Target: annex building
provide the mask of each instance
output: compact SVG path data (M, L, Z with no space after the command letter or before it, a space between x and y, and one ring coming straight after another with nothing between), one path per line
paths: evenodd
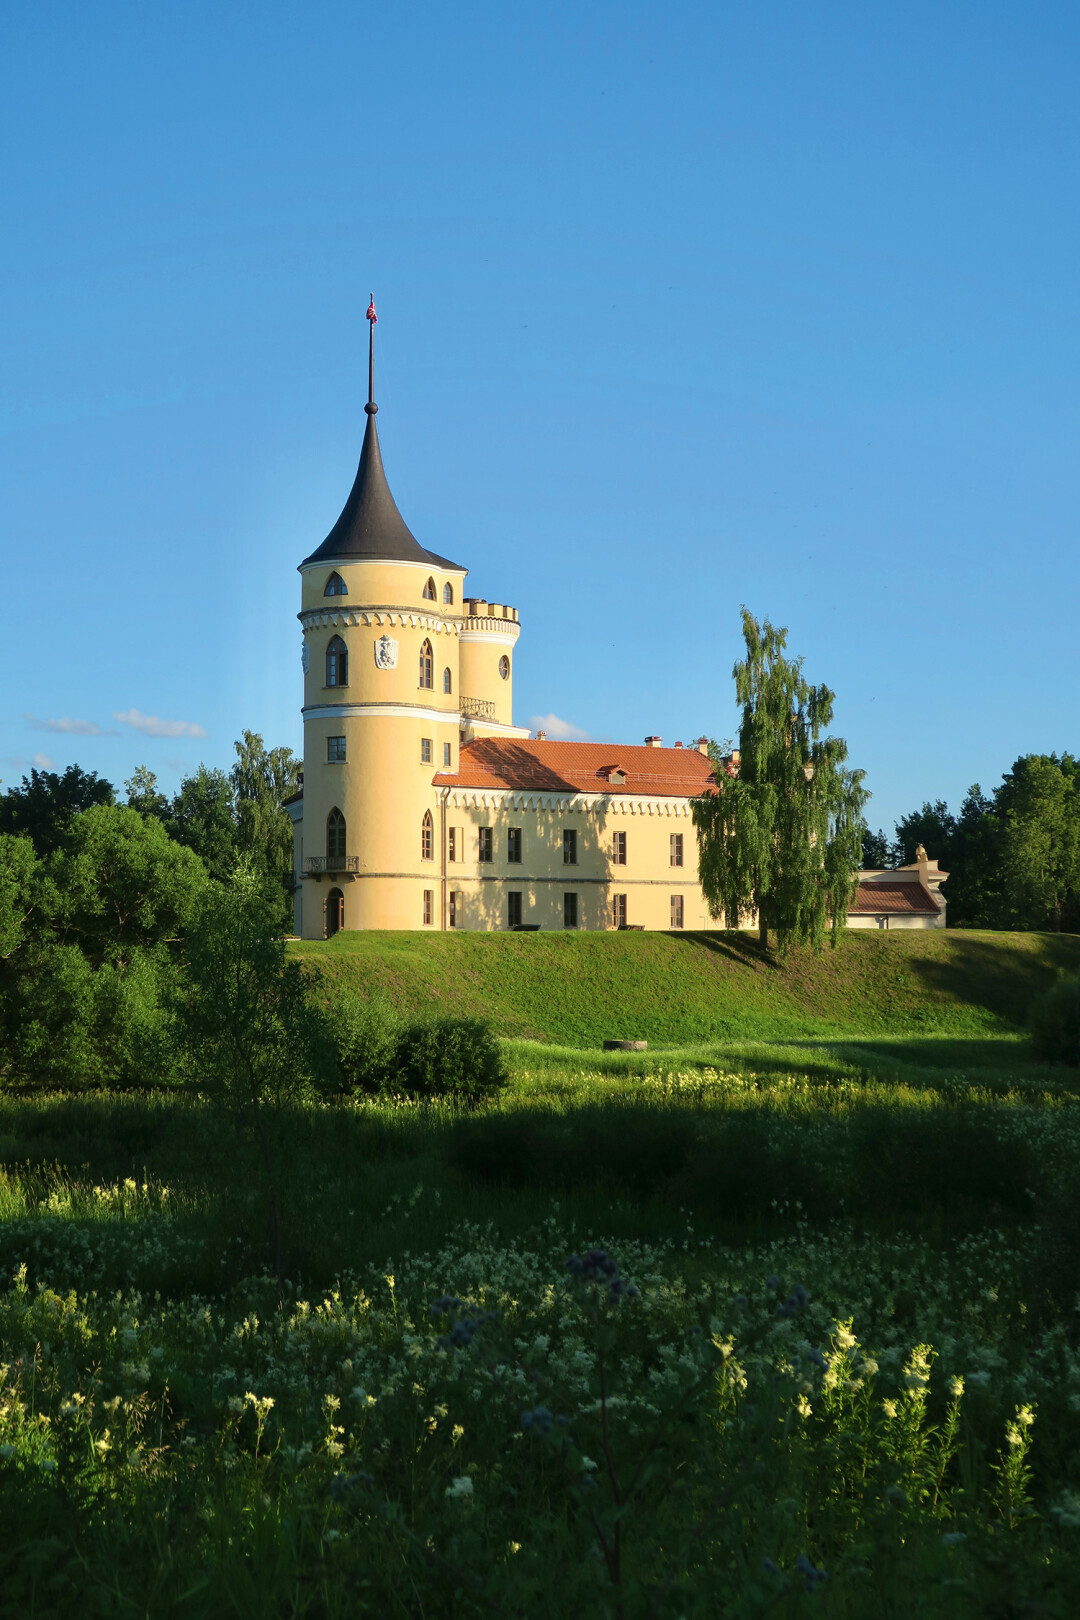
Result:
M513 672L520 626L517 608L466 593L466 567L421 546L402 519L385 478L375 418L372 345L369 337L369 394L359 467L343 511L325 540L301 563L304 694L303 789L287 805L294 824L295 929L305 939L325 938L341 929L706 928L711 920L697 877L697 843L689 803L712 779L704 743L664 748L658 736L634 746L555 741L512 724Z

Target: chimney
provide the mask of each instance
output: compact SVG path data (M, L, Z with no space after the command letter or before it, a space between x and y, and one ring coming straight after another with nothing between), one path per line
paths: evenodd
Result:
M535 740L542 741L547 741L547 734L545 730L538 730L535 735Z
M655 735L650 735L645 738L645 746L652 748L660 748L662 745L662 737Z
M709 739L706 737L699 737L696 741L695 745L698 752L704 755L708 755L708 745Z
M674 745L675 749L682 749L684 744L680 741L676 741Z

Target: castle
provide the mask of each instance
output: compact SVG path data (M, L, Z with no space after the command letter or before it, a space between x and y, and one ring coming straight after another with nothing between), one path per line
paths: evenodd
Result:
M697 876L697 842L689 803L712 779L705 743L664 748L654 735L638 746L556 741L512 724L513 665L520 626L516 608L465 594L466 567L421 547L403 520L385 478L375 420L372 307L369 311L369 384L365 432L358 470L344 509L325 541L300 564L302 583L304 767L302 791L286 805L294 823L295 930L305 940L329 937L340 929L705 928L711 924Z
M466 567L420 546L402 518L385 478L375 420L372 305L370 309L367 421L358 470L342 514L322 544L301 563L304 694L304 788L285 804L294 824L294 928L303 939L326 939L342 929L703 929L716 926L698 881L698 845L690 804L713 780L705 739L667 749L656 735L635 746L550 740L512 723L513 666L520 625L516 608L465 594ZM862 928L925 928L945 925L944 875L922 849L911 867L863 873L847 922Z

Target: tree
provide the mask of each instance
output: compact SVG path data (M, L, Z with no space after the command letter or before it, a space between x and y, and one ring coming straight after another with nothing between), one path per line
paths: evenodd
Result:
M161 818L168 812L169 802L165 795L158 791L156 774L145 766L140 766L135 769L131 778L125 781L126 800L127 806L143 815L152 815Z
M241 851L261 864L291 891L293 859L293 824L283 807L284 801L299 787L301 764L286 746L267 750L260 735L245 729L242 739L235 744L237 759L231 774L239 824L238 843Z
M724 915L730 928L749 912L757 911L762 945L773 929L781 953L792 943L808 942L819 948L830 919L834 944L854 890L865 826L862 813L868 794L862 786L864 772L846 769L847 747L841 739L820 735L832 720L834 695L826 686L810 686L802 675L802 660L784 657L788 632L756 621L744 607L741 617L747 657L733 668L737 698L742 706L738 763L717 762L713 788L691 802L699 840L699 878L713 917Z
M956 822L945 801L939 800L934 803L924 802L920 811L913 812L896 824L896 838L900 859L898 864L914 863L916 847L920 844L947 869L952 849L952 841L956 828Z
M173 799L165 824L170 837L199 855L211 877L225 882L235 867L237 856L237 835L234 792L231 781L224 771L200 765L195 775L185 778Z
M125 957L133 948L150 946L177 936L195 914L207 880L204 867L195 854L172 841L159 821L124 806L98 806L82 813L72 825L63 845L46 863L59 897L54 923L59 939L76 944L94 962Z
M227 884L210 884L199 920L188 935L186 968L178 1021L194 1085L255 1142L265 1170L269 1201L275 1269L280 1276L283 1238L279 1162L284 1109L310 1092L335 1085L336 1068L323 1017L313 1003L299 962L287 959L281 926L280 901L272 883L248 861L238 866Z
M1056 756L1030 755L1017 760L998 790L995 809L1001 826L1001 887L1003 924L1014 928L1059 930L1074 926L1080 914L1080 799L1069 755L1065 769Z
M47 855L57 848L77 815L97 805L111 805L116 797L111 783L92 772L85 772L75 765L69 765L61 776L54 772L32 769L29 778L23 777L21 787L10 790L0 798L0 832L29 834L38 855Z
M894 866L895 847L882 829L872 833L867 827L862 839L861 864L864 869L879 869L890 868Z

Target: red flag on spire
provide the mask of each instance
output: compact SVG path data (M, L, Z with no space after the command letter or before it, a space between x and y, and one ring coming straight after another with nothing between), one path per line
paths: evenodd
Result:
M373 293L366 313L366 317L372 325L377 324L377 317L375 307Z

